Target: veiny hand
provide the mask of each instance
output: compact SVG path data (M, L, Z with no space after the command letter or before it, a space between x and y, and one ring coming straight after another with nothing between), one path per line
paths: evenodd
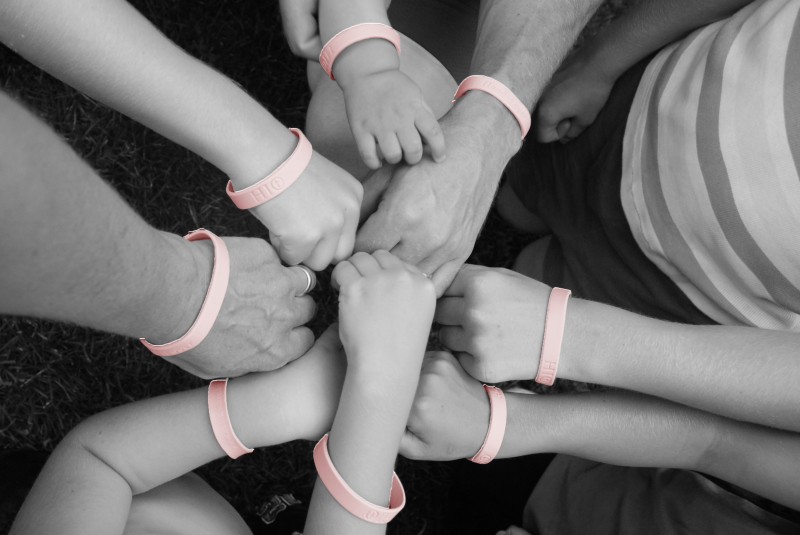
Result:
M423 142L430 148L433 159L438 162L445 159L445 145L444 136L433 112L425 101L420 89L409 77L398 70L388 70L362 76L343 89L349 122L362 159L370 169L378 169L381 164L377 146L385 160L393 165L404 159L408 165L418 164L423 157Z
M537 372L550 288L542 283L509 270L470 265L464 265L437 305L435 320L442 325L439 335L441 342L455 353L464 369L473 377L484 382L494 383L510 380L534 379Z
M305 355L287 365L281 372L285 372L286 379L294 385L295 399L299 400L292 409L298 424L299 438L310 440L317 440L330 429L337 409L346 370L346 361L343 348L338 335L338 324L332 324L322 335Z
M490 414L489 399L481 383L468 376L453 356L445 352L430 352L425 357L414 403L400 447L400 454L410 459L443 461L472 457L480 448L487 432Z
M302 355L310 348L314 340L313 332L302 326L314 316L315 304L310 296L298 296L306 288L307 280L302 268L282 266L277 256L268 243L260 238L224 238L230 257L230 272L229 285L218 317L207 337L195 349L177 356L164 358L200 378L233 377L256 371L269 371L280 367ZM213 252L210 242L204 240L187 244L195 259L199 275L196 280L186 281L187 287L197 305L189 311L179 311L190 316L189 325L198 312L210 278ZM173 333L171 338L152 341L161 344L184 335L185 330Z
M318 0L280 0L280 9L284 32L291 50L295 55L313 61L318 61L322 46L316 15L318 11Z
M357 234L356 250L369 252L381 249L387 249L406 262L413 264L432 277L438 295L442 294L471 252L492 202L502 165L489 161L494 155L485 153L482 141L473 134L470 125L457 124L446 116L442 123L447 145L447 159L439 164L428 158L411 167L401 165L395 168L387 186L387 173L376 173L365 182L365 196L372 200L378 199L373 190L385 189L376 210L370 215ZM373 206L365 206L363 211L369 214Z
M435 297L433 285L418 269L403 262L386 251L378 251L373 254L359 253L337 265L332 274L333 281L339 288L339 310L340 334L351 369L365 369L375 376L396 376L406 369L416 377L419 372L419 364L424 354L435 308Z
M578 52L572 57L567 59L555 75L539 101L537 112L536 128L537 140L541 142L550 142L558 140L566 142L580 135L586 127L592 124L607 101L617 77L606 73L599 62L593 61Z
M251 210L270 231L270 240L282 259L289 265L303 263L315 270L322 270L330 264L343 260L352 254L363 193L362 185L345 171L315 152L307 168L297 181L278 196Z

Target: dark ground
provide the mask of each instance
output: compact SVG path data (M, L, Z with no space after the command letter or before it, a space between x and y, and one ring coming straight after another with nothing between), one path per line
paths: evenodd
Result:
M164 393L201 386L205 383L150 355L137 341L75 327L33 319L0 319L0 451L25 450L52 450L64 434L84 417L116 405ZM247 213L235 209L222 193L226 179L218 170L182 148L53 79L4 47L0 47L0 81L1 87L31 108L69 142L146 220L158 228L181 234L203 225L221 235L266 236L265 228ZM134 5L182 48L236 80L284 124L302 126L308 98L304 62L292 56L282 36L276 1L132 0ZM272 494L289 492L306 502L314 479L310 443L299 441L259 451L237 461L221 460L203 467L199 472L244 514L253 513ZM453 477L452 463L413 463L400 459L397 470L406 486L409 502L404 512L390 525L389 533L446 534L442 513ZM516 252L532 238L514 232L492 212L469 262L492 266L509 266ZM312 326L318 335L332 320L337 298L329 288L327 273L322 273L320 286L313 294L320 308ZM611 0L591 25L595 29L626 1L622 0ZM6 533L15 512L14 507L0 508L0 533ZM0 473L0 489L18 476Z

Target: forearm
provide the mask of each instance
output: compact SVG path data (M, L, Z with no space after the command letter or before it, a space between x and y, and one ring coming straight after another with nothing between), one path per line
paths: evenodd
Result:
M189 327L199 309L210 272L210 254L207 267L194 254L203 247L191 249L177 236L157 231L140 218L115 192L52 131L10 98L0 93L0 178L4 186L0 201L0 224L6 230L0 244L4 267L0 274L0 313L31 316L71 322L124 335L162 339ZM188 288L197 290L181 295Z
M608 392L587 394L536 396L508 393L509 421L500 456L506 457L543 452L563 453L606 463L627 466L678 468L698 471L715 476L793 508L800 506L800 492L795 484L800 474L795 461L800 451L800 438L797 434L739 422L659 399L632 393Z
M334 63L336 80L345 91L349 84L358 83L359 78L368 74L391 69L399 69L400 64L398 54L391 42L381 39L367 39L347 47L337 58ZM349 27L363 23L375 23L390 24L384 0L320 0L319 17L320 36L324 45L337 33Z
M589 62L606 76L616 79L628 69L652 53L684 36L695 29L729 16L753 0L716 0L700 2L692 0L640 0L628 9L595 37L584 45L581 53L585 54Z
M393 469L400 443L413 399L415 384L411 382L388 382L348 371L339 406L330 434L329 445L330 456L336 469L352 489L365 499L377 505L388 507ZM307 522L304 531L305 535L370 533L377 534L385 533L385 526L368 523L350 514L335 501L319 479L316 484Z
M133 118L203 157L229 175L238 189L251 184L278 166L292 151L297 140L261 106L230 80L187 54L171 42L124 0L48 0L36 2L10 0L0 4L0 39L28 60L80 90Z
M15 522L14 534L41 533L123 533L132 496L148 491L224 455L213 434L208 413L207 392L205 388L167 395L122 406L91 417L73 430L55 450L33 487ZM229 381L227 401L232 425L239 439L249 447L262 447L308 437L302 406L305 383L303 364L297 361L275 372L249 375ZM334 407L316 417L330 421Z
M732 418L794 431L800 431L796 408L800 406L800 361L796 358L800 337L797 333L759 329L748 327L682 325L651 319L609 306L576 299L571 301L569 307L559 377L608 385L653 395Z
M529 110L533 108L549 79L571 47L582 29L594 11L600 4L600 0L541 0L533 2L528 0L482 0L481 5L478 32L470 73L490 76L507 85ZM485 152L498 153L501 165L497 173L497 179L508 161L521 146L519 126L511 114L495 98L480 92L472 91L457 101L451 113L463 114L464 120L473 123L483 123L487 126L479 133L486 144Z

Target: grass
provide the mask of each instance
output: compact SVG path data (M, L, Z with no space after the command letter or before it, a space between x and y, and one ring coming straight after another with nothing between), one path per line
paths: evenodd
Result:
M0 318L0 450L51 450L71 427L89 415L120 404L165 393L199 386L204 383L148 354L138 342L73 326L23 318ZM225 176L198 157L145 128L62 84L5 48L0 48L0 82L4 90L19 99L46 121L124 197L147 221L159 228L179 233L205 225L219 234L267 237L264 228L252 217L235 209L222 193ZM170 2L135 0L130 2L178 45L235 80L285 124L302 126L308 98L304 62L292 56L281 33L276 1L213 2L209 0L177 0ZM242 512L254 512L270 494L291 492L306 502L312 485L311 443L296 442L262 450L233 463L222 459L203 468L199 472ZM447 497L452 467L445 463L413 463L401 460L397 468L411 497L406 512L391 525L389 533L446 534L441 508ZM515 253L532 238L512 231L492 212L470 261L489 266L509 266ZM321 308L311 326L319 334L335 315L336 298L327 285L327 274L322 274L320 288L313 294ZM605 5L592 24L595 29L626 2L615 0ZM14 511L0 509L0 534L8 530Z

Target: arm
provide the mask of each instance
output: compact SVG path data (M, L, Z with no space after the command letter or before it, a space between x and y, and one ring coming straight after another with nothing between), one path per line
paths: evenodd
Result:
M356 250L387 249L433 276L437 291L440 296L470 253L490 207L503 170L510 159L521 147L520 129L512 115L496 99L482 92L472 91L461 97L440 122L447 146L447 160L440 163L424 160L415 166L397 168L380 204L358 232ZM534 2L523 0L484 0L481 5L477 43L471 66L471 73L491 76L506 84L530 110L547 81L598 4L600 0L549 0ZM385 185L380 181L365 184L367 190Z
M393 467L413 399L434 307L433 285L414 268L407 266L383 250L373 255L359 254L335 267L333 278L340 286L340 330L348 361L348 368L339 405L330 434L329 449L334 465L343 478L354 491L372 503L384 506L388 503ZM317 480L304 533L308 535L385 533L385 525L371 524L352 515L340 506L321 483Z
M426 102L418 85L400 70L400 57L393 44L383 39L366 39L349 46L338 55L333 65L333 73L344 94L347 116L357 146L364 162L371 169L379 169L381 156L394 165L404 157L407 164L418 164L423 155L423 141L431 148L434 160L441 161L445 155L443 134L430 107ZM389 24L384 0L321 0L320 5L320 34L325 44L340 31L361 23Z
M208 416L207 387L132 403L103 412L86 420L68 434L52 454L19 512L11 532L16 535L40 533L82 534L86 533L121 534L125 527L132 496L144 493L224 455L213 434ZM241 441L251 447L262 447L298 439L316 439L330 425L341 386L344 364L335 330L331 328L305 356L279 370L265 374L253 374L230 381L227 398L232 425Z
M545 142L576 137L593 121L604 105L615 82L624 72L652 53L684 36L693 30L729 16L753 0L717 0L702 2L687 0L643 0L635 3L597 35L584 44L580 50L567 60L556 75L539 103L537 118L537 136L540 141Z
M660 397L726 417L800 432L796 409L800 404L800 360L796 357L800 334L737 326L699 326L671 323L642 316L610 306L579 299L570 299L557 377L622 388ZM494 382L515 379L534 379L537 370L550 288L539 282L507 270L466 265L437 308L437 321L443 324L441 339L448 348L459 352L462 364L471 375L481 380ZM531 333L528 337L518 336L521 332Z
M77 323L84 326L162 343L177 339L189 329L201 307L211 275L213 250L207 242L190 243L173 234L158 231L146 223L84 162L59 137L11 99L0 92L0 181L4 188L0 200L0 224L6 231L0 243L3 268L0 272L0 314L24 315ZM311 346L313 334L302 326L313 314L312 298L295 298L295 293L304 287L302 274L283 267L267 243L258 239L226 239L233 265L230 288L214 328L202 345L173 361L197 375L238 375L250 370L273 369L299 356ZM272 308L251 303L272 303L274 307L282 305L291 313L278 315ZM270 327L255 333L244 326L258 322Z
M22 0L10 0L0 4L0 40L29 60L69 84L129 116L205 158L229 176L237 190L253 184L274 170L291 154L297 139L261 106L232 81L179 49L124 0L49 0L33 3ZM357 223L357 214L362 187L352 177L316 153L301 179L277 198L253 209L253 213L280 239L280 255L291 264L304 261L314 269L323 269L331 260L346 258L350 253Z
M611 464L630 466L679 468L698 471L718 477L792 508L800 507L800 491L795 483L800 472L794 461L800 453L800 435L793 433L736 421L652 397L626 392L559 394L543 396L507 393L508 423L499 458L546 452L564 453ZM412 458L449 459L470 457L479 449L485 435L488 419L488 403L480 383L469 377L449 353L427 356L401 453Z

